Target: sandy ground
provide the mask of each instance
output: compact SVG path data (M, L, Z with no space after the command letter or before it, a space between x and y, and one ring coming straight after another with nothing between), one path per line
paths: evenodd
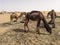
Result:
M29 26L30 32L26 33L24 31L23 24L21 23L14 24L10 25L10 14L3 14L1 15L0 13L0 44L3 45L60 45L60 18L56 18L55 22L56 20L55 24L56 22L56 28L53 28L52 31L53 33L51 35L47 35L50 34L44 29L46 28L40 28L41 35L36 34L36 29L35 31L36 26L36 22L32 23L34 22L29 23ZM20 40L21 40L21 41L20 42ZM43 42L44 42L44 43L43 44Z
M10 14L0 14L0 23L2 23L10 21Z
M0 14L0 35L6 32L7 31L9 27L1 27L1 24L7 22L11 21L10 20L10 15L8 14Z
M0 14L0 34L2 34L6 32L10 27L13 27L11 26L4 26L6 25L4 24L9 25L5 23L10 23L10 15L12 14ZM57 19L57 22L59 22L59 19ZM46 16L46 15L47 14L43 15ZM48 20L49 20L49 19L48 18ZM2 25L3 25L3 26L2 27Z

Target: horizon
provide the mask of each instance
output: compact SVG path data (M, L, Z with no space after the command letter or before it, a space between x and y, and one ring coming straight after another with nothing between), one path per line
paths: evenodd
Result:
M15 11L19 11L26 12L34 10L43 11L49 11L53 9L58 12L60 12L60 5L59 7L60 3L60 0L0 0L0 11L10 11L8 12Z

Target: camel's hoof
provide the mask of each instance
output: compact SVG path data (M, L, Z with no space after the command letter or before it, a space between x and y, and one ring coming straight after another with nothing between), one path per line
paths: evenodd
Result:
M50 34L52 34L52 31L50 31Z
M40 32L37 32L37 34L40 34Z
M26 34L27 33L29 32L25 30Z

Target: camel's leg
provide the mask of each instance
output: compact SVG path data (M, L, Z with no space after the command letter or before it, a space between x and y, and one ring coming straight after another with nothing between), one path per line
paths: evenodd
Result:
M10 18L10 24L12 24L13 20L13 18Z
M16 18L15 22L17 22L18 18Z
M53 18L52 23L52 28L55 28L55 18Z
M26 20L24 24L24 28L26 33L28 29L29 32L29 29L28 24L29 20ZM26 31L26 29L27 29L27 30Z
M40 34L39 30L41 19L39 19L37 23L36 33L37 32L39 34Z

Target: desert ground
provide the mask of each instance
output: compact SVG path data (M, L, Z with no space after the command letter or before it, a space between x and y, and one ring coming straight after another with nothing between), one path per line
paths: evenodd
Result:
M25 31L23 25L24 27L24 23L20 23L20 20L19 18L19 22L15 23L11 25L10 22L10 15L12 14L8 13L3 13L1 14L0 15L0 45L60 45L60 16L59 18L60 14L60 13L57 13L57 17L58 16L55 21L56 27L54 28L52 28L52 34L51 35L46 31L47 30L43 27L44 28L40 27L40 33L42 34L37 34L35 28L36 30L36 21L32 21L28 23L30 24L28 25L30 30L29 30L28 34L27 32L23 32ZM43 12L45 17L46 17L47 13L48 12ZM48 22L50 20L46 18Z

